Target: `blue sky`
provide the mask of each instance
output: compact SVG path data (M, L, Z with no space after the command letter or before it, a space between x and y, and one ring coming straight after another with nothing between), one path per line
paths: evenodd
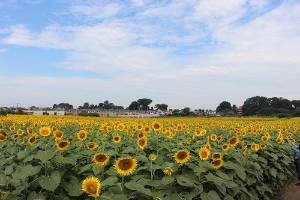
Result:
M170 109L180 109L187 107L194 109L214 109L224 100L241 107L246 99L254 96L281 97L291 100L299 100L300 70L300 0L179 0L159 0L155 1L137 0L50 0L0 0L0 106L50 106L63 102L78 106L86 102L97 104L108 100L116 105L127 107L131 102L141 98L149 98L153 100L151 106L162 103L168 104Z

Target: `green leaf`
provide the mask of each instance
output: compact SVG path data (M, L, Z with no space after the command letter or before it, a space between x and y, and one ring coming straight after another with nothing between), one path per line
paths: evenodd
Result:
M27 200L46 200L45 195L44 197L43 193L37 193L34 191L32 192L28 195Z
M32 176L40 172L41 168L41 166L32 167L32 165L30 164L26 166L21 168L22 169L19 169L12 174L13 178L15 179L19 179L23 180L28 177L31 176Z
M55 152L53 150L49 150L43 151L44 150L39 150L37 154L37 158L41 160L43 164L44 163L45 163L53 157Z
M7 182L6 180L6 176L2 174L0 174L0 186L5 186Z
M167 176L167 175L162 178L162 183L163 185L167 185L175 181L175 178L172 176Z
M82 189L82 185L78 178L74 176L70 176L68 177L69 181L68 182L64 182L63 185L63 186L66 190L70 196L79 196L83 193Z
M235 171L237 175L238 176L243 180L247 179L246 178L245 168L241 165L238 165L232 162L233 161L227 161L229 162L225 162L223 166L223 167L227 169L231 169L235 170Z
M231 180L233 179L226 174L220 170L216 170L216 175L217 175L221 178L227 180Z
M201 199L204 200L221 200L219 196L215 190L211 190L207 193L203 192L200 194Z
M122 153L135 153L135 149L133 147L129 146L130 147L126 147L123 151L122 149Z
M101 172L101 167L97 165L94 165L93 168L93 172L95 176Z
M116 175L117 175L117 171L114 167L110 167L109 169L104 172L109 175L111 176Z
M150 189L147 189L142 186L139 184L135 182L127 182L126 184L125 182L125 187L131 190L134 190L147 195L150 196L151 196L151 192Z
M234 198L227 193L226 193L224 197L224 200L234 200Z
M271 175L275 178L276 178L277 174L277 170L274 168L272 168L269 170Z
M28 154L29 153L25 150L21 151L20 150L17 154L18 159L21 160L27 156Z
M222 179L216 176L211 173L207 174L209 175L205 175L205 177L207 180L212 182L217 185L226 184L225 180Z
M81 168L81 171L80 169L79 174L91 169L92 169L92 168L94 165L94 163L90 164L89 164Z
M50 191L54 191L59 185L61 181L61 177L59 173L55 171L55 172L52 173L51 176L46 177L48 176L43 175L39 178L39 182L42 188Z
M222 185L217 185L216 183L216 186L220 192L224 195L226 194L226 186Z
M178 176L175 176L178 184L182 185L183 186L193 187L194 185L194 183L184 176L180 175L176 175Z
M9 175L12 174L13 170L13 166L7 166L5 169L4 173L5 175Z
M35 156L33 155L32 155L27 158L23 160L23 162L27 162L32 161Z
M119 179L115 176L109 176L109 177L105 179L105 180L101 182L101 187L110 186L114 185Z
M61 155L57 154L54 158L54 162L61 164L67 164L76 165L76 162L78 158L78 156L74 154L69 157L64 157Z
M141 162L148 162L148 158L142 155L138 156L137 155L136 159ZM123 153L123 152L122 151L122 153Z

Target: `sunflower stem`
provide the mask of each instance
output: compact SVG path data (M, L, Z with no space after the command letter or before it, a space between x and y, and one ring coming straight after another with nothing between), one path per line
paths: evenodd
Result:
M122 186L121 184L122 188L122 194L124 194L124 175L122 175Z
M101 169L101 181L105 180L104 179L104 166L102 166Z

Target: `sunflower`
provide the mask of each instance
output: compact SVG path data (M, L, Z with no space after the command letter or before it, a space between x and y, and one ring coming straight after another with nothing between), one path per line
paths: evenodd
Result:
M144 149L147 145L147 137L144 137L137 140L137 142L138 146L142 149Z
M51 132L51 128L49 127L41 127L39 131L40 135L43 136L49 136Z
M83 130L79 131L79 133L77 135L79 140L83 141L86 140L88 132L84 130Z
M19 129L17 132L17 134L20 135L18 136L23 135L23 130Z
M222 167L223 165L223 160L221 159L217 159L211 162L211 163L215 169L218 169Z
M177 131L181 131L183 129L182 126L183 125L178 124L176 128L177 128Z
M216 141L217 139L217 135L215 134L211 134L210 138L212 141Z
M89 142L87 146L88 149L91 150L92 150L98 147L98 145L94 142Z
M206 149L210 151L211 149L211 145L208 141L205 147Z
M7 136L3 135L5 134L0 133L0 142L5 142L3 141L7 140Z
M172 174L172 170L169 168L165 168L167 169L163 169L165 170L163 171L166 175L171 176Z
M174 157L176 162L182 164L187 162L191 156L189 151L185 149L184 150L180 150L174 154L176 155L172 156Z
M96 165L98 165L102 167L107 164L109 160L109 156L106 156L108 155L101 153L97 153L99 154L95 154L93 158L93 162L94 161Z
M29 138L25 137L24 136L22 143L20 144L24 144L27 140Z
M118 135L114 135L113 138L113 142L118 143L121 141L121 137Z
M153 154L152 153L149 157L150 160L152 161L156 160L157 156Z
M229 139L229 145L232 147L236 146L238 144L239 140L239 138L235 136Z
M214 160L218 159L222 159L222 154L218 152L212 154L212 159Z
M86 179L85 179L82 184L82 190L86 193L92 195L94 197L99 197L100 189L101 184L98 178L94 177L90 177Z
M60 142L61 140L61 138L55 138L55 142L56 144Z
M138 138L141 138L146 137L147 134L145 132L141 132L138 134Z
M203 147L205 148L202 147L199 152L199 156L201 160L207 160L210 154L210 152L207 148Z
M123 176L129 175L136 169L137 165L137 160L131 157L126 157L124 158L119 158L116 162L114 166L116 169L118 174L122 175Z
M31 135L34 133L33 128L31 127L29 127L26 129L28 134Z
M14 126L10 126L9 129L11 132L15 131L15 127Z
M149 133L151 131L151 127L147 125L144 127L144 131L147 133Z
M62 138L63 136L63 132L57 129L57 131L56 129L53 133L54 137L58 138Z
M4 136L8 137L8 134L2 129L0 129L0 134L2 134Z
M251 146L251 149L254 150L255 150L256 146L257 145L253 142Z
M247 146L245 146L242 151L242 152L245 156L247 152Z
M224 144L222 147L222 148L223 151L227 151L229 149L229 145L228 144Z
M13 135L13 139L15 139L15 140L19 138L20 134L19 136L17 133Z
M155 130L160 130L162 127L160 123L156 122L152 123L152 128Z
M28 143L30 144L31 147L37 140L37 136L35 133L33 136L28 139Z
M143 127L143 125L142 124L138 124L136 127L137 130L142 131Z
M61 141L58 143L56 143L56 147L57 145L58 150L62 151L67 149L69 147L70 143L69 141Z
M207 131L206 130L202 130L200 133L200 136L202 136L206 135Z
M122 131L125 129L125 125L123 123L119 123L117 126L117 130Z
M260 147L262 149L264 149L268 146L265 144L261 144Z

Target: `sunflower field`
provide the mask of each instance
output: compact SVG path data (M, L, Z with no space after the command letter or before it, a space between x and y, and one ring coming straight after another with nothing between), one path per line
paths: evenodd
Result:
M145 199L178 200L176 199L229 200L239 199L246 200L272 199L295 173L295 167L293 163L293 152L288 144L288 139L295 143L299 141L300 125L300 119L254 118L155 118L151 119L123 118L102 118L66 116L37 116L9 115L0 117L0 199L29 200L40 199L59 199L63 200L72 199L101 199L106 200Z

